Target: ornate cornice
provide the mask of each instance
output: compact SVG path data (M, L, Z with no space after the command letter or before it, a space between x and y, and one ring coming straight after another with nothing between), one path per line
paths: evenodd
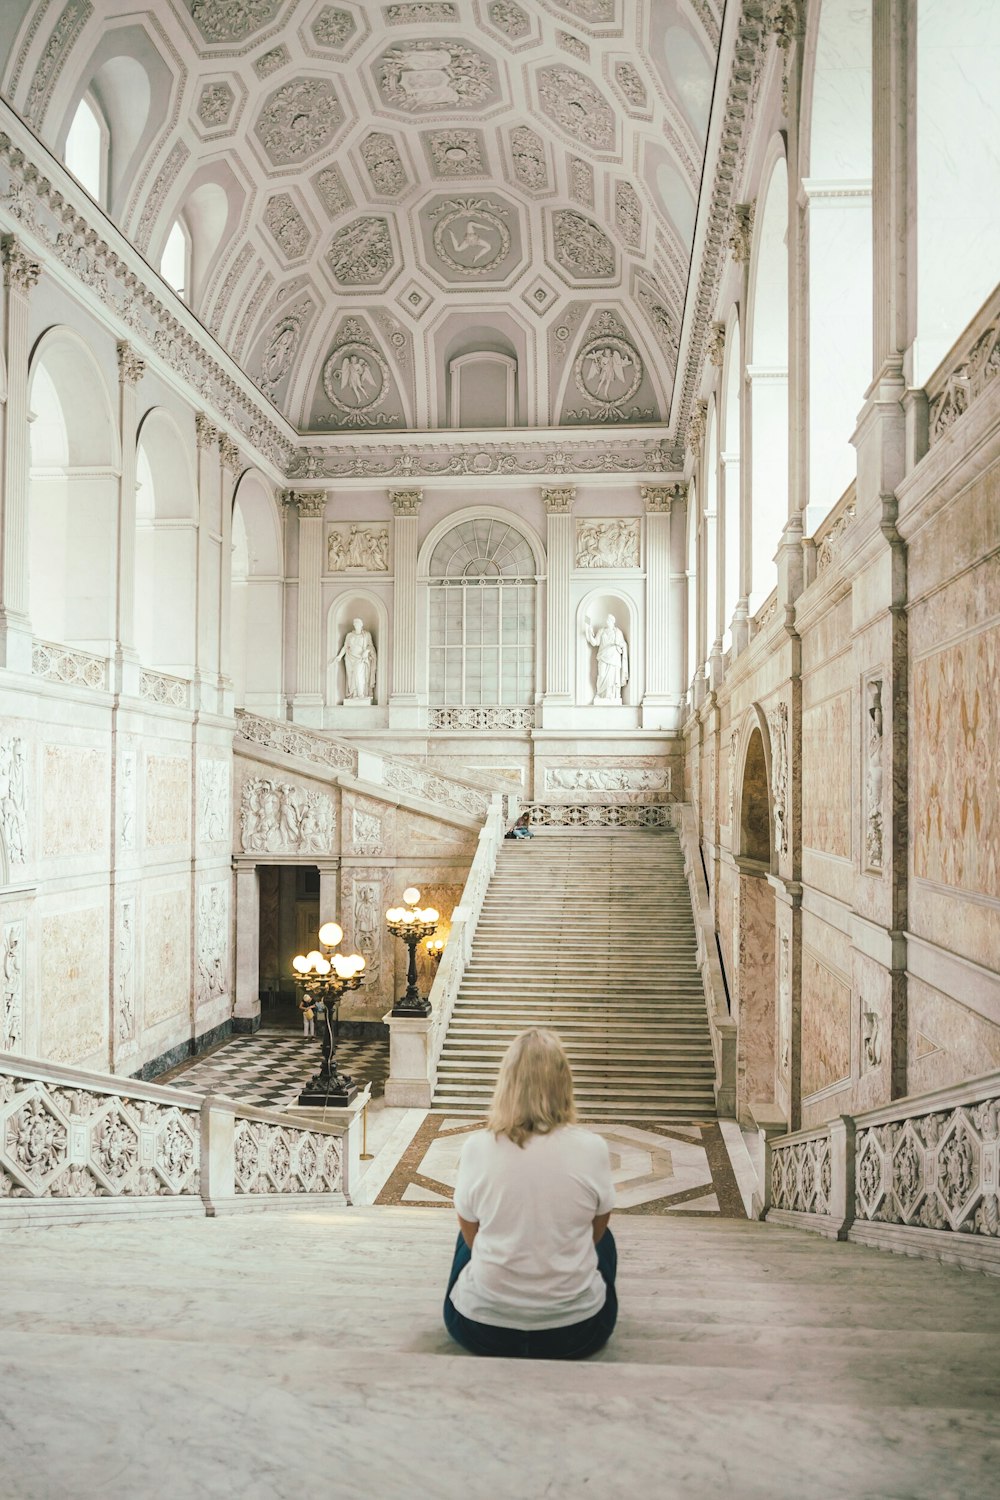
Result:
M118 341L116 347L120 382L130 385L137 385L145 372L146 364L144 360L138 356L132 346L126 341Z
M546 514L564 514L570 512L576 495L576 489L572 485L552 488L541 488L541 498Z
M419 488L386 492L392 507L394 517L416 517L423 499L423 492Z
M326 450L313 442L293 453L287 473L292 479L379 479L490 478L500 476L569 476L591 474L660 474L677 468L661 438L631 433L625 428L599 438L583 437L570 432L546 438L529 430L507 434L502 444L475 444L448 439L406 448L404 435L395 443L383 441L353 444L340 442Z
M0 256L2 256L4 280L5 286L14 287L26 294L36 285L41 273L41 264L29 257L15 235L8 233L0 236Z

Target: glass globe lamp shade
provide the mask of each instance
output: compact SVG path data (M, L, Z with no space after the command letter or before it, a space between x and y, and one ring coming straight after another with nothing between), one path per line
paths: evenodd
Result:
M321 943L328 947L336 947L341 941L343 937L343 930L336 922L330 921L323 924L319 929L318 936Z
M420 900L420 890L414 887L409 887L404 890L402 900L412 907Z
M300 974L305 974L309 972L310 966L308 958L300 954L293 958L292 965L296 972Z

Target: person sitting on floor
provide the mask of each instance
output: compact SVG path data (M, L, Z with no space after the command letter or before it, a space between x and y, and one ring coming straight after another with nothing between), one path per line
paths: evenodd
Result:
M485 1129L469 1136L462 1151L454 1197L460 1228L444 1305L444 1323L452 1338L475 1354L509 1357L564 1359L586 1358L604 1346L614 1329L618 1308L615 1285L618 1252L608 1224L614 1201L609 1152L605 1139L576 1125L572 1075L563 1046L554 1032L533 1029L516 1036L503 1058Z

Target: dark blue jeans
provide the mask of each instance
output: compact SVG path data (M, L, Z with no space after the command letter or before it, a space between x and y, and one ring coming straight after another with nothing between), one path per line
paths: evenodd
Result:
M598 1266L607 1288L605 1306L590 1318L572 1325L547 1329L523 1330L483 1324L467 1318L456 1309L451 1299L451 1292L460 1273L471 1259L471 1252L459 1232L444 1305L444 1322L449 1333L456 1342L475 1354L496 1357L570 1360L587 1358L604 1346L614 1329L618 1311L615 1283L617 1266L617 1248L612 1233L608 1228L596 1246Z

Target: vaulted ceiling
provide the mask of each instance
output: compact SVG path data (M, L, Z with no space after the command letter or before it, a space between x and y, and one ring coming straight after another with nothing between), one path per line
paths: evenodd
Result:
M119 226L156 267L171 227L182 216L194 245L188 304L280 411L307 432L448 428L458 420L453 387L465 358L491 353L497 368L515 371L508 422L527 427L666 422L670 411L716 68L722 0L451 0L382 4L295 0L5 0L0 25L5 97L59 156L81 97L95 101L111 132L106 208Z

